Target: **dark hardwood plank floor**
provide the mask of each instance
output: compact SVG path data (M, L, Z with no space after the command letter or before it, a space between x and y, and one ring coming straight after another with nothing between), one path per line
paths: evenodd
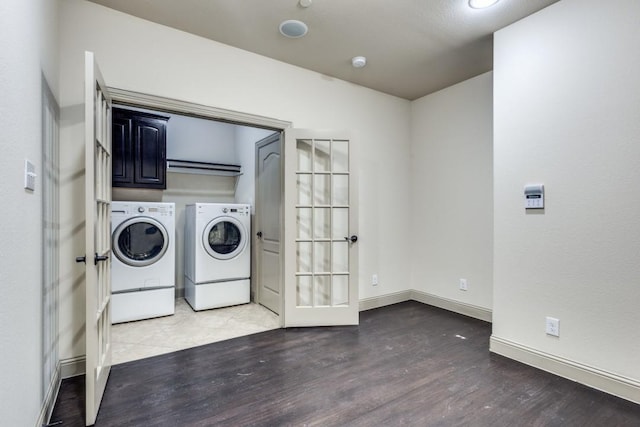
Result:
M360 327L306 328L271 331L114 366L97 420L97 426L383 426L640 426L640 406L488 352L490 324L416 302L407 302L360 313ZM84 377L63 380L51 422L62 421L62 427L83 425Z

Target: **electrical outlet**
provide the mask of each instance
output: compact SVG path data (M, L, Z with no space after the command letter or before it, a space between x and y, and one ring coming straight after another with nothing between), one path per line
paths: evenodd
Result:
M546 317L546 334L549 335L559 337L559 319L554 318L550 317Z
M378 276L377 274L373 274L372 277L372 282L371 280L372 286L377 286L378 284Z
M459 281L459 289L463 291L467 291L468 289L468 284L467 279L461 278Z

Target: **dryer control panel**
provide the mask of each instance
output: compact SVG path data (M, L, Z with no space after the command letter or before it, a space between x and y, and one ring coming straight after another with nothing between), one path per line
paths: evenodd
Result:
M222 212L226 214L228 214L241 215L241 216L250 214L250 206L248 205L234 205L236 206L224 207L222 208Z
M163 203L141 202L112 202L112 215L126 215L124 216L148 215L154 217L170 217L174 216L175 207L175 203Z

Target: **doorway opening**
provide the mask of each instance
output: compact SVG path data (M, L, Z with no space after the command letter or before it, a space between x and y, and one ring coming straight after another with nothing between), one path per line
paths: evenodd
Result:
M116 324L112 326L113 364L120 363L280 327L282 323L278 307L268 304L260 304L260 294L271 287L260 286L258 278L263 276L260 265L279 266L283 260L278 258L268 263L256 262L261 257L255 253L265 242L258 236L266 220L271 226L280 225L282 213L273 209L275 196L281 197L282 189L280 184L276 193L261 198L256 192L256 172L261 173L256 161L260 153L258 147L266 141L281 143L282 131L292 125L288 122L127 91L109 88L115 108L168 116L166 159L180 161L239 166L240 173L214 173L196 168L185 169L168 167L166 177L166 190L114 187L112 193L114 201L173 203L175 208L175 315ZM251 222L248 240L251 250L250 303L196 311L185 301L185 228L186 206L194 203L250 205ZM279 156L276 163L270 162L271 183L281 183L282 169Z

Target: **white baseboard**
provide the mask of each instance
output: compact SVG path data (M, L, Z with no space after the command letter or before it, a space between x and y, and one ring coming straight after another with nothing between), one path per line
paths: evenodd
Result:
M492 335L490 341L490 351L531 366L588 386L636 403L640 403L640 382L629 378L556 356L501 338Z
M481 307L449 299L415 290L410 290L410 299L429 305L435 306L441 308L460 314L488 322L492 322L492 311L486 308Z
M84 355L72 358L63 360L60 363L61 367L60 372L61 378L63 379L85 374L86 367L85 363L86 359Z
M388 294L380 296L361 299L359 302L359 311L364 311L382 307L406 301L410 300L410 291L401 291L392 294Z
M362 299L359 302L359 311L364 311L412 300L437 307L488 322L492 322L492 311L485 308L445 298L415 290L408 290L380 296Z
M49 385L43 401L40 413L35 427L39 427L48 424L50 418L54 409L55 404L60 386L61 380L61 364L59 362Z

